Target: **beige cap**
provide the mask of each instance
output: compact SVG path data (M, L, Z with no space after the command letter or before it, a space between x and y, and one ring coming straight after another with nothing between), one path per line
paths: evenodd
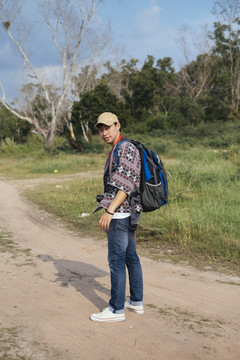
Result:
M103 124L109 126L110 126L115 123L119 121L116 115L110 112L103 112L98 118L97 122L94 127L95 128L97 128L99 124Z

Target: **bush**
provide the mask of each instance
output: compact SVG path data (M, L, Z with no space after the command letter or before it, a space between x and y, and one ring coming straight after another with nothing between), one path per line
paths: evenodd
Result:
M159 114L155 115L150 115L146 120L147 128L148 132L150 132L154 130L165 129L167 126L167 120L165 115L163 114Z
M15 152L17 146L13 138L8 138L8 136L5 140L1 140L1 145L0 150L5 153L14 153L14 150Z
M44 145L44 141L42 137L36 134L31 134L27 139L27 144L30 146L37 146L41 145L42 146Z

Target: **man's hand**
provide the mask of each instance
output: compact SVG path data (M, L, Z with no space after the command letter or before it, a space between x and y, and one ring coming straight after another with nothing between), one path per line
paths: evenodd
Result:
M98 223L99 229L100 227L103 231L107 232L107 231L109 228L110 223L112 219L112 216L114 215L108 214L106 211L101 217L99 221L99 225Z
M114 212L122 202L126 199L127 195L126 193L121 190L118 190L117 194L108 208L108 211L113 214ZM98 225L103 231L107 232L107 231L109 228L110 223L112 219L112 215L107 212L105 212L101 217Z

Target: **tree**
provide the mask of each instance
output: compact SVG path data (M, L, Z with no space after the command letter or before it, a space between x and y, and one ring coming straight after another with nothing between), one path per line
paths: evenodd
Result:
M53 43L57 50L60 61L58 73L55 78L59 77L59 81L53 85L47 78L44 73L34 66L30 54L25 46L26 34L19 32L14 25L25 4L24 0L16 2L15 0L0 0L0 20L9 37L23 58L25 68L34 81L35 86L31 85L32 90L36 92L32 96L36 101L39 91L44 99L43 108L41 112L41 122L37 113L32 111L32 104L29 104L28 98L24 97L24 101L17 106L21 107L19 111L14 110L5 100L5 93L3 84L0 82L2 93L1 103L10 111L21 119L27 121L34 126L36 132L44 138L45 148L48 152L51 148L56 131L65 114L70 112L71 102L67 100L70 95L72 84L74 77L86 63L92 63L97 56L102 52L109 40L110 36L102 33L101 29L95 21L95 15L101 0L80 1L66 0L52 0L36 1L39 13L42 18L42 24L50 31ZM66 118L69 126L70 126L69 119ZM68 103L68 109L65 108Z
M88 92L94 90L95 88L100 82L101 81L99 77L97 77L98 73L99 70L95 64L91 65L93 66L88 65L82 69L82 70L73 80L73 86L72 93L74 94L75 98L75 103L80 100L82 95L86 92ZM66 116L65 118L65 122L67 127L70 131L71 137L75 145L76 137L74 131L74 126L73 128L71 117L71 113L69 113L67 118ZM88 144L89 142L89 136L88 138L89 129L88 122L83 122L80 117L79 120L79 124L81 125L81 129L85 140Z
M146 131L146 119L151 118L149 124L156 124L155 118L163 120L167 116L169 100L167 99L171 96L175 96L175 85L176 77L175 70L172 65L172 60L169 56L162 59L155 60L154 56L148 56L141 69L136 71L133 74L130 79L128 87L132 92L125 93L125 99L127 108L129 109L134 117L138 119L136 126L138 130L142 132Z
M107 111L115 113L118 115L119 120L124 127L126 127L127 123L130 119L129 115L125 109L123 103L118 100L116 96L112 93L107 85L103 81L98 85L96 86L94 90L84 93L81 98L79 102L74 102L72 110L72 121L75 134L78 134L77 138L79 139L79 134L82 133L82 124L85 124L86 128L89 131L94 132L94 125L100 113Z
M120 86L118 92L120 89L119 96L115 92L111 85L111 81L108 80L108 76L109 76L111 80L112 71L109 74L106 79L108 85L112 92L120 99L126 104L126 108L130 110L132 114L134 113L134 109L133 107L134 105L132 101L133 92L134 92L133 88L133 84L135 80L135 79L138 75L139 71L137 68L138 60L133 58L127 62L126 60L122 60L121 64L120 73Z
M88 92L92 90L99 84L100 80L97 76L99 71L95 63L91 65L89 65L85 66L79 74L73 78L73 87L72 92L78 99L79 100L84 92Z
M213 80L213 76L215 63L215 57L208 54L202 54L198 55L196 60L189 63L180 70L178 74L178 93L181 95L188 96L192 99L196 101L201 95L205 95L208 91L210 87Z
M154 95L156 90L157 70L154 64L155 60L153 56L148 55L148 56L141 69L137 74L131 81L130 88L134 91L131 98L133 113L135 115L138 117L139 121L144 121L144 117L143 115L146 109L148 109L154 106Z
M240 0L218 0L214 2L213 12L221 21L214 23L214 30L212 37L215 42L214 52L222 57L224 63L228 71L229 76L230 94L231 109L233 115L239 112L240 94Z
M233 23L235 19L239 17L240 9L240 1L238 0L215 0L213 6L212 12L223 20L224 23L229 24L229 25Z
M124 93L129 92L129 84L131 76L137 71L136 67L137 61L136 59L132 59L128 62L124 59L119 60L116 56L114 64L108 61L104 64L104 68L108 71L102 75L102 78L110 89L113 94L121 101L125 101L124 97Z
M213 78L213 70L215 66L215 57L212 56L212 47L213 45L209 36L210 32L207 25L204 25L201 30L200 34L190 32L188 28L184 27L180 29L178 41L178 44L184 57L185 64L183 65L178 73L177 89L180 96L186 96L191 98L192 100L197 101L200 96L206 93L211 85L211 82ZM196 60L193 60L192 52L198 53Z
M228 83L229 95L229 101L231 104L232 114L237 113L239 110L240 92L239 94L240 86L240 28L234 32L229 25L222 24L218 22L214 24L214 37L216 44L214 49L214 53L218 54L222 58L223 64L227 70L228 76L229 81L225 85L225 87ZM237 18L234 22L237 26L240 26L240 22Z

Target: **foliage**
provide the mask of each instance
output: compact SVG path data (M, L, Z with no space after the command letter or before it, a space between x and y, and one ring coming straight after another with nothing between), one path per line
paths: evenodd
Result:
M239 121L240 87L240 20L237 16L239 8L232 11L228 2L218 2L216 6L221 8L219 14L223 21L213 23L213 31L208 35L214 45L196 56L196 60L189 62L177 72L172 65L172 59L168 57L156 60L153 56L148 55L142 67L138 67L138 60L133 59L129 62L122 60L118 67L113 67L110 63L106 64L107 72L101 76L109 88L105 94L110 100L113 93L122 103L121 114L123 108L132 116L126 116L124 126L128 131L142 134L156 130L169 128L178 129L188 126L198 126L204 123L214 123L218 121ZM92 106L96 95L94 90L87 95L93 100L88 103L88 118L92 112L94 121L103 108L96 109ZM118 114L117 105L113 111Z
M14 153L14 152L16 149L16 142L15 144L14 139L10 138L6 137L8 138L5 138L5 140L1 140L0 149L2 152L7 153Z
M232 107L233 92L231 92L231 77L228 69L230 65L222 54L214 48L211 54L203 54L176 73L172 65L172 58L156 59L149 55L141 69L137 69L136 64L133 60L131 64L122 63L117 77L117 71L108 64L108 74L102 74L102 83L83 95L80 101L73 104L72 119L76 128L80 118L88 122L93 132L93 125L101 112L106 111L112 111L118 115L123 127L129 132L144 134L154 130L171 128L178 129L188 126L193 126L197 127L203 123L214 123L218 121L238 121L240 117L238 111ZM117 93L112 81L117 78L120 82L118 89L118 97L113 93ZM219 34L216 31L215 35L217 44ZM81 132L79 123L77 133Z
M94 127L96 120L101 113L107 111L117 113L123 127L125 127L128 118L130 117L128 113L124 108L123 103L118 100L116 96L112 93L103 80L100 84L95 87L95 89L84 93L81 98L80 102L74 102L72 110L72 118L71 118L75 134L82 134L81 123L87 123L92 132L95 132Z
M19 143L24 142L29 133L31 128L30 124L23 122L22 123L5 108L0 104L0 140L4 140L7 138L11 138L15 141Z

